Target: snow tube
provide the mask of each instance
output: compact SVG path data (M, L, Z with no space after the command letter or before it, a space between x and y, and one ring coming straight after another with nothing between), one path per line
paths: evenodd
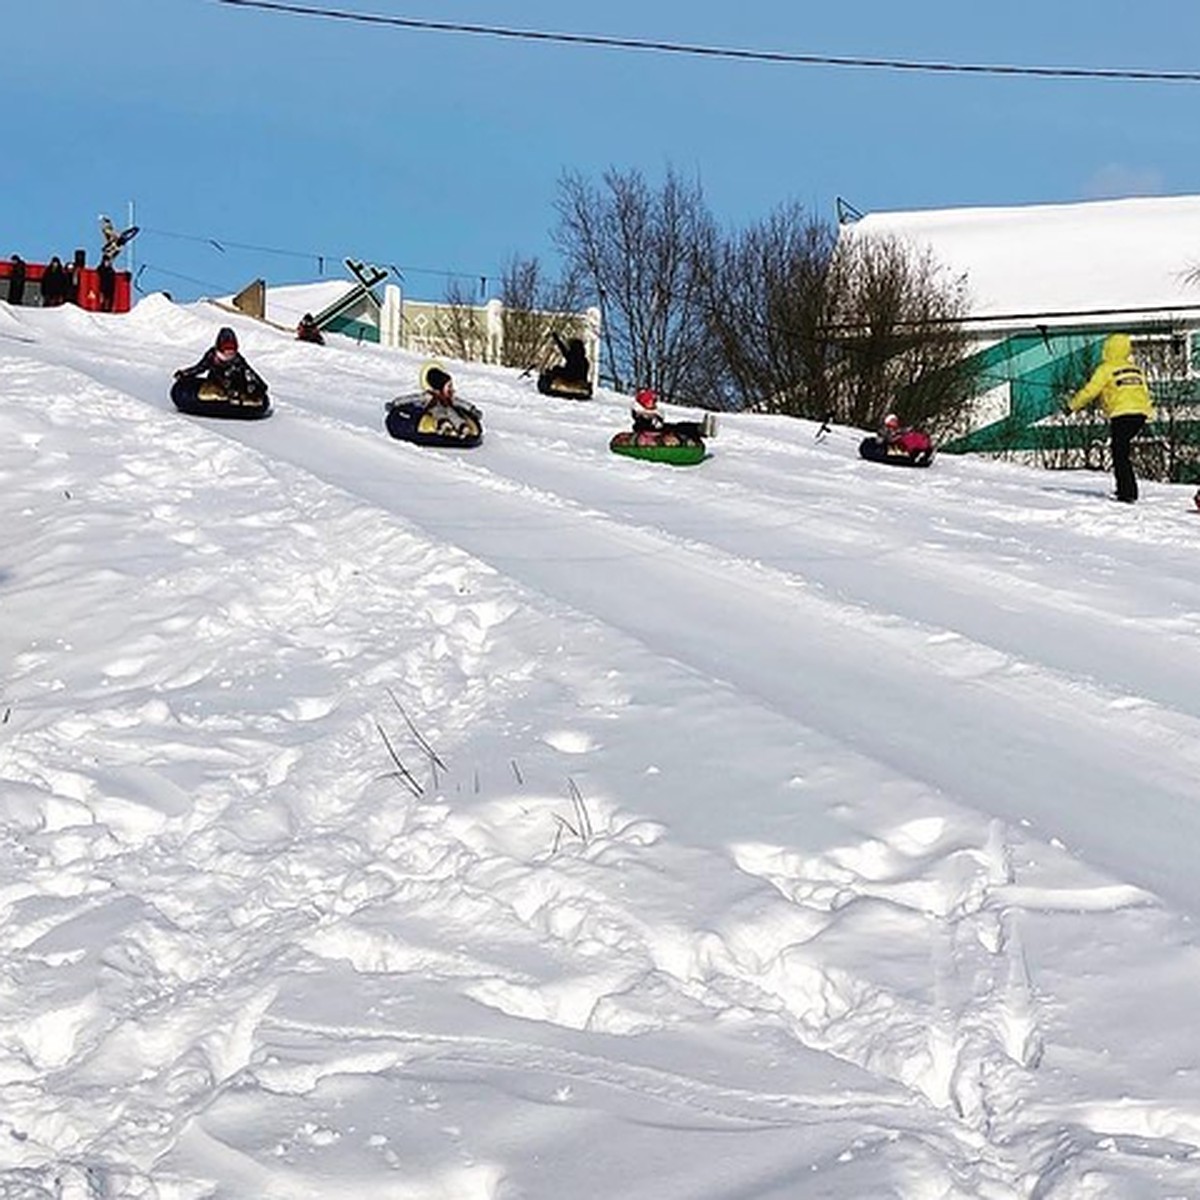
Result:
M479 411L459 406L438 405L428 410L421 399L405 400L399 399L388 403L385 416L385 425L389 434L394 438L423 446L462 448L473 448L481 445L483 432Z
M269 397L265 390L249 395L242 394L234 395L228 394L218 385L210 381L187 377L175 381L169 394L178 411L193 415L233 419L256 419L268 416L271 411Z
M537 382L537 389L539 393L550 396L567 399L590 399L593 394L592 385L586 380L574 381L557 376L551 371L546 371L539 374Z
M859 451L861 457L870 461L905 467L929 467L933 458L933 447L927 435L914 433L903 437L902 443L889 446L881 442L875 437L864 438L860 444Z
M704 442L698 439L682 439L668 432L663 434L653 433L635 434L629 430L615 434L609 443L611 451L623 456L676 465L696 465L708 457Z

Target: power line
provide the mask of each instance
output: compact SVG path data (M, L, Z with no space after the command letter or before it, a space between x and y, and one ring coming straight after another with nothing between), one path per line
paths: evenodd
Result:
M142 233L165 238L203 244L223 253L228 249L240 250L252 253L294 258L317 263L322 274L327 264L341 261L344 256L332 253L245 243L228 239L219 235L178 232L142 225ZM462 271L406 265L398 265L386 260L384 264L401 277L410 274L423 274L448 279L474 280L495 277L496 272Z
M908 72L1135 82L1200 83L1200 71L1180 71L1152 69L1073 67L928 61L880 57L824 55L700 45L627 37L567 33L410 18L356 12L277 0L215 0L217 4L309 17L432 32L474 35L502 39L642 51L748 62L827 67L877 69Z
M134 284L141 292L140 281L144 273L148 271L152 273L192 284L206 289L211 292L232 291L236 288L227 288L219 284L170 270L148 262L143 262L139 267L134 278Z
M190 241L208 245L220 252L224 252L226 248L230 248L281 256L319 260L325 257L317 253L236 242L218 236L175 232L147 226L143 228L143 232L172 239Z
M1164 322L1169 322L1172 317L1200 313L1200 304L1184 304L1168 302L1158 305L1081 308L1047 311L988 313L919 318L894 321L891 327L896 331L985 326L1022 329L1037 333L1051 323L1087 322L1106 317L1138 318L1160 314ZM142 232L150 235L205 244L222 252L228 248L322 262L331 261L338 256L311 251L264 246L233 241L217 235L185 233L143 226ZM427 274L450 279L488 280L489 274L388 264L396 274ZM823 322L820 327L825 335L865 333L870 331L870 322L852 321ZM145 263L148 269L180 280L215 288L219 285ZM773 322L754 322L763 330L782 331L785 327ZM218 0L227 4L235 0Z

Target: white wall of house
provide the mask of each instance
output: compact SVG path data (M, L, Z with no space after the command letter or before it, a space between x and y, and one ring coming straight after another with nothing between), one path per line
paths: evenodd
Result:
M393 284L385 288L380 317L381 345L434 356L449 353L441 329L444 318L452 311L450 306L434 302L406 301L400 288ZM504 306L500 300L494 298L481 306L471 306L468 310L476 334L474 360L498 365L504 358ZM571 318L583 339L591 365L593 386L597 381L600 353L601 315L598 307L593 306L579 313L534 313L545 318L548 341L550 328L561 325L564 317Z

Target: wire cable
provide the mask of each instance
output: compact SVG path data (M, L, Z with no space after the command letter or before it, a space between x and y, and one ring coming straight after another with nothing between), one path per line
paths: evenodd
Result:
M1173 300L1159 305L1082 308L1050 311L1012 311L997 313L969 314L896 320L890 327L895 333L928 331L941 328L997 327L1038 332L1048 323L1091 322L1104 317L1136 318L1161 314L1167 324L1174 317L1200 312L1200 304L1186 304ZM264 246L233 241L217 235L176 232L143 225L143 234L207 245L223 252L227 248L288 257L320 264L322 276L326 264L341 260L337 255L294 249ZM453 280L478 280L486 289L486 280L498 277L484 273L407 266L386 262L386 266L402 278L407 274L423 274ZM823 322L819 332L826 337L863 335L870 332L869 323L851 320ZM153 265L153 271L204 286L217 286ZM755 325L764 332L781 332L784 327L771 322L755 321Z
M192 284L205 289L212 294L218 294L226 291L233 292L236 288L225 287L217 283L167 269L148 262L143 262L139 267L133 282L138 291L144 292L140 285L140 281L144 273L149 272L169 278Z
M864 56L842 56L689 44L629 37L568 33L361 13L310 4L292 3L281 0L214 0L220 5L323 19L441 33L464 34L501 39L642 51L759 63L890 70L904 72L1025 77L1052 79L1171 83L1200 83L1200 71L1127 68L1108 68L950 62Z
M207 245L222 253L229 249L316 262L322 275L326 266L336 262L340 263L345 256L332 253L252 244L231 240L218 235L187 233L162 229L151 226L141 226L141 233L169 239L187 241ZM490 272L466 271L395 264L388 260L378 260L400 276L424 274L451 280L475 280L496 277Z

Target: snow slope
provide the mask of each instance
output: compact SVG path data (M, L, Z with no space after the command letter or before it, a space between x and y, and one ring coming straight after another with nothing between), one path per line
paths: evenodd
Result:
M386 1198L390 1200L712 1200L838 1197L1045 1200L1200 1196L1200 955L1197 950L1200 740L1200 525L1188 489L1150 484L1136 509L1105 502L1108 480L945 457L921 473L860 462L851 429L817 443L809 423L730 414L702 467L675 470L611 456L606 439L627 420L624 397L554 401L502 368L454 366L459 392L485 409L486 441L476 452L418 450L383 433L383 403L414 383L419 360L371 347L308 345L234 317L246 354L271 384L276 413L264 423L207 423L175 414L165 396L172 368L197 359L226 313L151 296L124 317L0 307L0 720L0 1195L16 1198Z

